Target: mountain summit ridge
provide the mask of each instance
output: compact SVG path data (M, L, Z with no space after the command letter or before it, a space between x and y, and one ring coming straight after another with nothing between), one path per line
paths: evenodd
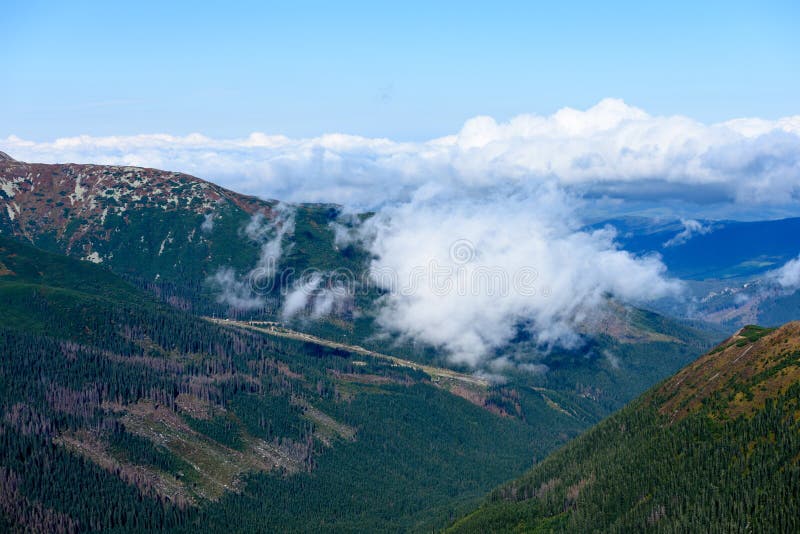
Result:
M221 202L229 202L251 215L261 210L268 213L276 201L266 201L250 196L239 194L207 181L184 173L142 167L67 163L63 164L47 164L20 162L6 156L0 158L0 204L6 204L1 216L6 216L6 225L14 228L28 239L33 240L34 232L53 232L58 239L63 238L69 223L77 217L88 223L104 225L109 215L125 217L126 212L134 209L157 208L165 211L182 209L200 216L213 212ZM79 231L75 236L70 236L69 249L77 236L82 235Z

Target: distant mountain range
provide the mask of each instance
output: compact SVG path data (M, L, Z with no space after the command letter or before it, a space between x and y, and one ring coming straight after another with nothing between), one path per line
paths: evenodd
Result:
M688 280L715 280L756 276L779 267L800 255L800 218L750 222L701 220L683 221L673 220L665 222L650 218L630 217L605 221L593 226L600 227L611 224L618 232L618 241L624 249L637 254L659 253L672 276Z
M658 254L668 269L668 275L686 281L687 292L678 299L670 299L654 304L654 309L667 315L691 318L715 324L726 330L735 329L750 323L778 325L800 318L800 287L778 287L768 275L800 256L800 218L749 222L698 220L663 220L640 217L628 217L604 221L590 227L595 229L610 226L617 231L617 241L623 249L637 255Z

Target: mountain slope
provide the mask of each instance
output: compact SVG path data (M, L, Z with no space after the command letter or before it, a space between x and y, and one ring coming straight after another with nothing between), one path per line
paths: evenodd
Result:
M220 292L207 281L222 268L245 274L257 265L264 240L271 236L270 225L278 220L278 203L241 195L195 177L179 173L133 167L70 164L57 165L24 163L13 160L0 160L0 234L20 236L41 248L98 263L177 306L203 313L228 313L228 303L216 304ZM334 249L332 232L327 225L337 212L334 206L309 205L296 207L291 249L284 265L299 273L308 268L331 269L331 265L352 268L352 259Z
M473 390L450 391L423 371L371 356L210 322L168 307L98 266L43 251L11 239L0 237L0 526L5 530L52 530L61 524L66 531L152 529L242 531L273 529L296 531L366 528L385 530L438 528L473 505L489 488L523 470L535 455L540 456L583 427L582 422L549 407L542 399L523 397L524 417L503 411L514 399L503 388L476 382Z
M202 180L178 173L130 167L83 165L43 165L9 161L0 163L0 233L16 235L48 250L96 262L171 305L198 314L285 322L280 307L294 277L310 268L320 273L353 273L358 281L366 278L370 253L353 246L337 248L330 223L338 219L338 207L327 205L301 205L292 207L294 229L280 238L283 251L275 271L276 284L266 284L261 304L245 310L220 297L227 292L210 278L230 268L234 273L233 290L241 282L249 289L247 274L258 265L265 239L277 237L276 229L263 227L281 219L281 209L276 202L242 196ZM566 390L572 394L601 399L601 408L591 408L599 417L618 407L640 392L685 364L719 338L675 321L616 305L603 324L585 334L586 343L575 351L543 352L536 363L552 369L545 381L537 377L528 385ZM401 358L446 366L445 354L430 346L384 335L374 321L379 288L358 286L352 299L343 299L342 308L320 317L307 310L289 322L292 328L330 339L345 340ZM541 351L523 335L507 351L537 353ZM252 296L231 291L237 299L247 300ZM624 364L604 365L603 359Z
M662 531L714 531L793 532L800 528L800 394L800 323L790 323L777 330L748 327L570 444L556 452L519 479L495 490L481 508L454 524L453 532L515 531L641 531L647 529Z
M279 272L348 269L356 273L370 260L366 251L336 248L331 223L338 215L335 206L293 206L294 231L283 235L276 227L284 213L277 203L246 198L193 177L149 169L0 162L0 230L72 258L52 254L0 237L0 329L6 337L3 409L8 421L9 451L30 446L22 438L35 435L41 455L60 454L56 463L78 458L111 477L106 483L132 485L168 518L149 509L118 512L131 520L147 513L159 524L181 529L200 522L248 529L279 526L291 530L350 528L396 529L440 527L469 508L491 487L522 472L530 463L575 436L705 350L714 335L664 317L616 303L583 334L583 344L572 350L541 350L523 329L508 350L528 354L535 370L507 369L502 383L476 379L453 382L446 377L469 369L431 369L449 364L444 354L432 347L380 336L369 312L380 292L361 294L344 313L260 329L247 321L274 321L282 295L266 295L264 307L242 311L215 302L219 292L207 279L224 266L245 274L259 261L266 238L282 240ZM65 506L60 497L42 501L42 484L23 477L17 501L24 498L65 521L111 526L91 499ZM9 467L9 481L33 469L25 463ZM210 323L198 314L230 317Z
M294 230L283 235L269 225L281 220L281 209L275 201L267 202L237 194L196 178L178 173L130 167L83 165L43 165L9 161L0 163L0 232L10 233L51 251L96 262L173 306L200 315L285 322L291 328L328 339L357 344L374 351L409 360L440 366L451 365L442 351L428 345L388 336L374 322L380 289L359 287L343 308L320 317L306 311L288 322L279 311L292 277L311 268L321 273L354 273L360 281L369 264L369 252L353 246L337 248L330 223L338 219L338 207L322 205L301 205L292 207ZM529 404L531 413L537 413L542 404L558 405L574 416L575 428L586 428L694 358L718 339L715 335L654 314L615 304L601 322L585 332L584 343L574 350L541 350L524 331L505 352L529 354L537 369L548 369L547 373L504 371L510 378L507 389L523 398L504 409L525 412L521 405ZM263 304L247 310L218 300L226 292L209 278L230 268L236 273L235 283L251 281L244 277L258 264L264 242L279 235L282 253L274 275L280 282L263 293ZM233 296L247 300L251 295L237 294Z

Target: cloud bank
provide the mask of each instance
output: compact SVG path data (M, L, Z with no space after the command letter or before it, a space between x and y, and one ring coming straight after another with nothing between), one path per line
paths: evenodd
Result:
M338 134L302 139L256 133L240 139L214 139L196 133L183 137L162 134L110 137L81 136L46 142L26 141L13 136L0 141L0 147L18 159L40 162L87 162L155 167L190 173L245 193L295 202L310 201L334 202L362 209L379 207L388 202L410 199L417 190L429 183L478 191L505 183L525 187L553 180L563 186L587 195L627 198L674 198L697 202L727 202L739 204L796 205L800 202L800 115L777 120L743 119L708 125L680 116L652 116L617 99L607 99L584 111L565 108L549 116L521 115L501 123L488 116L470 119L454 135L416 143Z
M377 320L386 329L445 349L456 362L478 365L493 357L494 351L510 343L520 327L527 329L539 345L576 346L579 342L577 333L612 297L633 304L678 293L681 285L664 277L666 269L657 257L637 258L614 245L615 232L609 228L590 232L579 229L579 220L574 211L575 200L553 185L510 195L499 193L479 200L443 192L386 208L366 223L369 246L376 259L372 263L373 280L387 290Z
M353 212L373 209L377 214L364 224L356 217L343 218L334 228L337 246L358 241L372 252L372 282L387 289L377 313L378 323L386 330L444 348L454 360L480 366L490 361L524 327L540 345L575 345L578 332L612 299L637 303L677 293L681 285L665 277L665 269L658 257L635 257L617 247L613 230L585 231L582 216L593 205L616 206L649 201L662 205L670 199L699 206L726 204L735 211L749 206L800 208L800 115L777 120L743 119L707 125L682 116L652 116L619 100L607 99L584 111L566 108L548 116L520 115L504 123L487 116L470 119L455 134L423 142L404 142L339 134L303 139L257 133L238 139L215 139L198 134L183 136L76 137L38 143L11 137L0 141L0 147L17 159L41 162L86 162L154 167L191 173L240 192L292 202L336 202ZM305 314L318 318L336 310L340 298L321 276L301 280L286 297L282 313L287 318ZM262 246L262 255L255 269L274 275L284 233L294 227L290 217L278 226L262 218L252 220L243 232ZM219 286L224 303L252 309L263 304L246 283L248 274L222 269L211 280ZM677 245L707 230L698 221L686 218L683 230L663 246ZM796 268L788 264L779 280L794 284ZM213 232L213 219L206 220L203 230Z

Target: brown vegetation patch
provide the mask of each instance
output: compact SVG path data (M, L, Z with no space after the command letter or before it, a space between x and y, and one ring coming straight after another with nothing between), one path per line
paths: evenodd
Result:
M215 410L215 406L207 399L202 399L195 395L184 393L180 393L175 400L176 407L182 412L196 419L209 420L213 417Z
M587 321L582 328L587 331L604 333L621 343L627 344L656 342L660 342L684 344L680 339L637 327L631 319L629 310L617 303L610 303L606 313L600 314Z
M659 412L669 417L673 422L700 408L704 400L716 396L722 397L726 404L724 415L734 416L747 414L762 407L766 398L775 396L800 379L800 369L795 365L787 365L788 359L800 353L800 322L793 322L751 343L738 333L725 341L720 346L683 369L670 379L653 394L652 399L658 406Z
M12 191L10 198L0 198L0 217L13 210L14 225L18 233L30 239L34 234L51 233L61 240L68 253L79 246L85 255L93 252L87 242L108 241L112 232L101 224L110 213L123 216L137 209L157 207L166 210L182 210L202 215L214 209L219 202L228 202L249 214L263 212L270 216L271 204L258 198L241 195L195 177L175 172L133 167L73 164L37 164L0 160L0 182L10 187ZM82 221L66 235L71 223L77 220Z
M555 478L541 483L540 487L534 492L534 497L541 498L548 494L552 490L561 484L561 479Z
M501 415L508 415L503 413L495 406L487 405L488 396L486 391L457 384L453 384L446 388L450 393L466 400L475 405Z
M56 384L51 384L46 393L46 399L50 407L55 411L85 418L91 418L96 409L100 407L101 394L99 388L88 387L82 391L78 391L63 387Z
M339 371L330 369L327 371L337 379L347 382L359 383L360 384L382 385L392 383L409 385L409 382L400 380L390 377L381 375L352 373L343 373Z
M52 436L55 432L55 426L49 418L40 414L32 407L24 403L15 403L5 414L3 419L16 430L24 435L37 435Z
M134 486L146 495L157 495L167 499L181 508L195 503L193 497L180 482L173 475L161 472L156 469L128 463L114 457L110 452L106 444L96 435L86 430L81 430L72 434L63 434L53 441L73 451L84 456L129 484Z
M233 449L193 430L180 415L165 407L156 405L148 400L131 405L120 405L108 404L103 407L123 414L121 419L128 431L146 438L167 448L174 454L191 465L194 471L186 477L197 482L190 490L198 497L216 501L225 491L239 492L242 477L246 472L278 470L289 473L308 468L313 444L297 443L287 439L270 443L243 433L244 446L241 451Z
M288 378L295 380L304 380L303 375L293 372L286 363L282 362L277 362L276 365L277 369Z
M567 500L574 502L578 499L581 491L589 484L593 481L593 476L589 479L583 479L579 480L576 484L571 485L567 490L566 495Z
M315 437L327 446L332 446L332 438L340 438L349 441L354 441L356 437L356 429L338 421L326 414L303 399L298 397L292 397L292 403L303 407L304 411L303 416L315 424Z

